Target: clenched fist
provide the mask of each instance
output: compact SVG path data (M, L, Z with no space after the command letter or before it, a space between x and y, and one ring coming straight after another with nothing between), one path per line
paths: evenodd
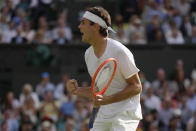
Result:
M71 94L76 94L78 88L78 84L76 80L74 79L70 79L72 80L68 80L67 85L66 83L67 89Z

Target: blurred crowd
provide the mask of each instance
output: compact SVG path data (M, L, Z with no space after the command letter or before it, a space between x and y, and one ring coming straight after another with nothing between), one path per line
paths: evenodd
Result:
M29 83L24 84L18 97L15 97L15 93L11 91L7 93L6 97L3 100L0 107L0 131L88 131L88 123L91 113L93 105L92 101L84 98L74 96L69 93L66 88L66 83L70 76L65 73L62 76L62 81L55 85L50 78L49 72L42 72L40 83L34 86ZM143 114L143 119L140 123L137 131L194 131L196 128L196 71L194 68L190 74L185 73L183 60L179 59L174 67L173 72L167 72L162 68L157 69L157 76L153 81L149 81L144 72L139 72L139 74L143 88L141 96L141 102ZM90 86L88 82L84 81L78 84L81 88Z
M120 6L118 11L115 11L115 14L111 13L114 18L112 18L113 27L117 33L115 34L111 34L110 37L120 41L125 44L149 44L153 43L160 44L158 43L167 44L183 44L196 43L196 8L195 10L196 2L193 0L123 0L115 3ZM63 10L59 10L54 0L2 0L0 8L0 43L8 44L13 43L19 44L24 43L28 44L32 43L43 44L50 44L54 43L59 44L66 44L72 41L76 40L78 34L73 32L73 27L70 27L68 23L67 17L71 11L66 8ZM80 18L82 11L78 13Z
M47 72L43 72L41 75L41 79L39 83L34 87L28 83L24 84L18 98L15 97L15 92L9 91L3 101L0 105L0 131L88 131L88 120L92 110L92 102L87 99L74 96L69 93L66 88L66 83L69 77L65 72L62 76L62 81L56 85L50 81L50 74ZM88 87L88 82L81 82L81 87Z

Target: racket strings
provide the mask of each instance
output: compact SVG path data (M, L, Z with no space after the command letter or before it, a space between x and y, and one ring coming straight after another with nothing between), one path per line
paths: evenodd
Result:
M98 92L103 89L106 84L107 84L109 80L111 75L112 75L114 65L113 67L112 63L113 65L113 62L110 62L106 64L102 69L103 70L99 70L101 71L99 72L95 81L95 85L94 86L95 92Z

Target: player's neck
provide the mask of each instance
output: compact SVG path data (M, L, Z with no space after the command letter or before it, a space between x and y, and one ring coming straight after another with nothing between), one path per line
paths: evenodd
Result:
M107 44L107 37L99 37L96 39L95 37L94 41L92 45L94 49L94 54L95 54L97 58L99 58L104 54Z

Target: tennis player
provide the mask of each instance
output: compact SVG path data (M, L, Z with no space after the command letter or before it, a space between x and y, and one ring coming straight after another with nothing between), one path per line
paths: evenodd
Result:
M123 44L108 37L108 32L114 30L110 27L111 25L111 19L109 14L104 8L100 7L91 7L84 13L83 17L79 26L78 26L82 35L82 41L91 45L85 52L85 60L90 76L92 77L99 66L102 62L108 58L115 58L117 61L117 68L116 73L110 85L106 91L104 95L98 95L94 99L90 89L91 88L79 88L76 80L74 79L67 81L67 87L68 91L75 95L87 97L93 99L95 106L100 106L94 121L91 131L135 131L142 117L140 101L140 95L142 88L140 80L138 76L139 69L137 68L135 64L133 55L128 48L126 48Z

